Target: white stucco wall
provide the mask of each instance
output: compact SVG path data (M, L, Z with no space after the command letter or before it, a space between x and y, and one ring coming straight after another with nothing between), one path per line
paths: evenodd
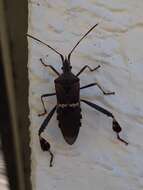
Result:
M61 63L60 57L41 44L29 39L29 61L28 65L30 85L29 92L29 97L31 128L32 168L32 175L31 177L34 190L91 190L95 189L100 190L143 190L143 84L143 16L143 0L33 0L29 1L29 29L28 33L48 43L64 54L67 54L82 35L94 24L99 23L99 25L80 45L73 54L71 59L74 73L78 72L85 64L95 67L100 63L101 67L98 71L92 73L87 70L80 76L82 85L97 81L107 90L115 91L117 95L111 96L104 96L98 88L94 87L81 91L81 96L111 111L116 117L123 129L121 136L129 142L128 147L118 141L115 134L112 130L112 120L82 103L82 127L76 142L72 147L66 144L59 130L55 114L48 126L44 134L51 144L53 153L55 154L54 166L49 169L49 154L41 151L37 133L39 128L45 117L39 117L37 116L43 109L40 99L41 94L54 92L54 80L56 76L51 70L43 67L38 58L43 58L47 63L52 65L60 71ZM56 102L56 97L48 97L46 103L48 113L54 106ZM45 58L48 53L49 57Z

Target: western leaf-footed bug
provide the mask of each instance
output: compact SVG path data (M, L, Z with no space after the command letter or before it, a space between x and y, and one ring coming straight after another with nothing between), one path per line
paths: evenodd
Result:
M43 116L47 113L44 102L44 98L47 97L52 96L56 96L57 98L57 103L51 111L47 116L44 121L40 127L39 132L39 137L41 148L44 151L49 151L50 155L51 155L50 166L52 166L53 158L53 154L50 149L50 145L42 136L41 138L41 134L45 129L53 115L56 110L57 112L57 119L59 123L59 127L61 131L66 142L71 145L75 142L79 133L79 130L81 126L81 121L80 121L82 117L81 112L80 103L83 102L88 105L102 113L112 118L113 122L112 126L117 135L117 139L118 139L127 145L129 144L119 136L119 134L122 130L120 125L119 124L116 120L112 113L105 109L93 103L83 99L80 99L80 90L84 89L89 87L96 86L101 90L104 95L112 95L116 93L112 92L105 92L101 86L96 82L80 87L80 83L79 76L86 68L90 70L92 72L100 68L100 65L92 69L90 66L86 65L75 75L72 73L71 68L72 70L70 59L73 52L78 45L98 24L96 24L85 33L82 37L76 44L67 56L64 56L51 46L32 36L28 34L26 35L29 37L47 46L60 56L62 61L62 71L64 71L60 74L53 66L45 64L43 60L41 58L40 60L42 64L46 67L48 67L54 71L58 76L59 77L54 80L55 84L55 87L56 93L44 94L41 97L41 101L44 109L43 113L39 114L39 116Z

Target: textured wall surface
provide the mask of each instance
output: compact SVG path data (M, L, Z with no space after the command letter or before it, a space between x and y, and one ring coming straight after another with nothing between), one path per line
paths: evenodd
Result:
M97 87L86 89L81 92L81 96L111 111L121 125L123 129L121 136L129 142L128 147L117 140L115 134L112 130L112 120L82 103L82 112L83 116L81 129L76 143L72 146L66 144L59 130L55 114L43 135L51 142L52 150L55 155L54 166L49 169L49 154L41 151L39 144L37 132L45 117L37 117L38 113L42 112L43 108L40 99L41 94L54 92L54 80L56 76L52 71L42 66L39 60L40 57L47 63L52 65L60 71L61 63L60 57L44 46L39 43L29 39L29 78L30 82L29 97L31 128L32 168L32 181L34 190L70 190L75 189L90 190L94 189L103 190L143 190L143 134L143 102L142 98L143 92L143 75L142 77L143 62L143 1L141 0L73 0L31 0L29 3L29 29L28 33L48 43L64 54L67 54L82 35L94 24L99 23L99 25L80 45L73 54L71 59L74 73L76 73L86 64L94 67L100 64L101 68L97 71L90 73L87 69L80 77L82 86L97 81L104 89L117 92L114 96L104 96ZM56 97L50 97L46 99L46 105L48 113L52 109L56 102ZM46 55L49 55L47 59Z

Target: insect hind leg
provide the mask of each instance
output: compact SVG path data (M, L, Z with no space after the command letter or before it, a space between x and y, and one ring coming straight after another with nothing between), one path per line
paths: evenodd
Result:
M85 103L93 108L106 115L109 117L111 117L113 120L112 128L115 133L116 131L117 139L119 140L125 144L126 145L128 145L128 142L127 142L120 137L119 134L120 133L122 129L118 122L116 120L112 113L105 109L93 103L86 100L81 99L81 101Z
M54 156L50 149L51 145L50 147L50 143L43 138L41 137L39 137L41 148L43 151L48 151L51 157L50 160L50 165L48 166L52 167L53 166L53 162Z
M46 127L50 121L53 115L54 114L57 107L58 106L55 106L48 115L42 124L40 128L38 133L39 137L40 145L41 145L41 149L44 151L48 151L51 157L50 162L50 167L54 166L53 165L53 160L54 156L50 149L50 143L42 137L41 138L41 133L44 132L44 131Z

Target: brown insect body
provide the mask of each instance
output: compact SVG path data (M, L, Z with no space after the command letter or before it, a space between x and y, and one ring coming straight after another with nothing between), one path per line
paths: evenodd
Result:
M55 80L55 85L57 100L57 119L59 122L59 126L63 135L64 138L68 144L72 145L75 141L77 138L81 124L80 120L82 116L81 117L80 98L80 89L79 78L72 73L71 70L70 61L65 58L64 62L63 60L63 65L62 70L63 68L63 73L56 79Z

